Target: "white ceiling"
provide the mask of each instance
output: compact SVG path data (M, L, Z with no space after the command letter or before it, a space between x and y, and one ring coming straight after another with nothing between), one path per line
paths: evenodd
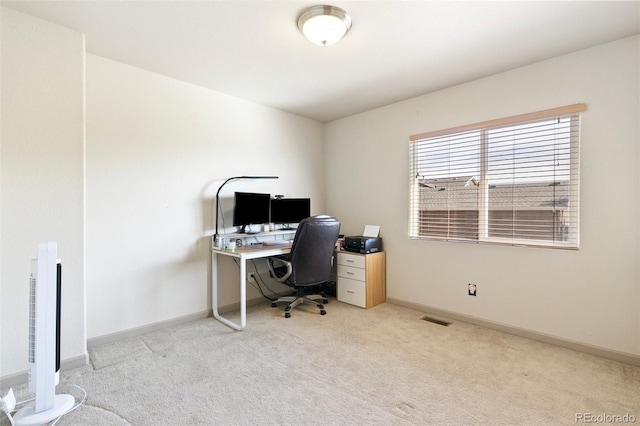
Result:
M327 3L344 8L353 18L353 27L344 39L330 47L316 46L305 39L296 26L297 17L305 7L324 3L304 1L22 1L1 1L2 5L61 25L86 34L87 52L323 122L329 121L588 47L640 33L640 1L619 2L545 1L534 2L370 1L334 1Z

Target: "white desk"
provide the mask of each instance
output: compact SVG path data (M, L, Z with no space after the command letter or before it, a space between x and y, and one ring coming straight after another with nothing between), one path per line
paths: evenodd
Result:
M211 257L212 267L211 271L212 289L212 308L214 317L226 325L236 330L241 331L246 327L246 260L251 259L262 258L290 253L291 245L275 245L267 246L259 245L239 247L232 251L219 249L212 246L211 251L212 255ZM218 282L217 259L219 255L234 257L239 259L240 270L239 274L240 298L240 311L241 319L239 325L221 316L218 311Z

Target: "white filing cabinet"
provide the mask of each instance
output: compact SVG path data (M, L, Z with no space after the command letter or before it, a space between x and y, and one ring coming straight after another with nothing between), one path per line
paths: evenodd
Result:
M362 254L344 251L339 251L337 254L337 300L365 308L370 308L386 301L386 273L385 252L380 252L368 254Z

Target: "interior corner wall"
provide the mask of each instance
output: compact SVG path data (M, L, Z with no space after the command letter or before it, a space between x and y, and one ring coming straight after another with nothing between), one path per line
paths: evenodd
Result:
M84 289L84 179L83 175L84 123L84 39L83 35L0 6L1 55L0 84L1 119L0 160L0 242L1 246L0 319L0 377L27 371L30 259L37 257L37 243L51 241L58 242L58 254L63 263L62 338L61 355L63 359L86 357L86 339Z
M87 190L87 297L88 338L97 338L211 310L210 273L210 238L215 228L215 195L219 186L229 177L244 175L278 175L278 180L240 180L227 184L221 192L223 212L220 218L220 231L231 230L233 195L234 191L263 192L291 197L311 197L312 214L322 213L324 209L323 127L321 123L213 91L94 55L87 54L87 147L86 160ZM221 259L219 280L230 284L221 286L219 294L220 306L231 305L239 301L238 267L231 259ZM260 297L259 293L249 285L248 298Z
M343 233L359 235L365 224L380 225L387 258L387 297L397 300L624 353L640 356L640 232L638 217L640 209L640 129L638 124L640 84L640 35L562 56L332 122L326 125L327 207L343 222ZM415 240L408 239L409 135L567 105L581 102L588 106L581 119L580 246L578 251ZM467 296L467 283L477 283L477 297Z

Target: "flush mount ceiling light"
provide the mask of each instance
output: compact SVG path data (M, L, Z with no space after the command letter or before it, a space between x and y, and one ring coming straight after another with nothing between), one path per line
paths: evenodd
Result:
M334 44L346 35L351 27L352 23L351 17L342 9L334 6L324 5L317 5L304 10L298 19L298 26L305 36L308 39L315 44L322 46L329 46Z

